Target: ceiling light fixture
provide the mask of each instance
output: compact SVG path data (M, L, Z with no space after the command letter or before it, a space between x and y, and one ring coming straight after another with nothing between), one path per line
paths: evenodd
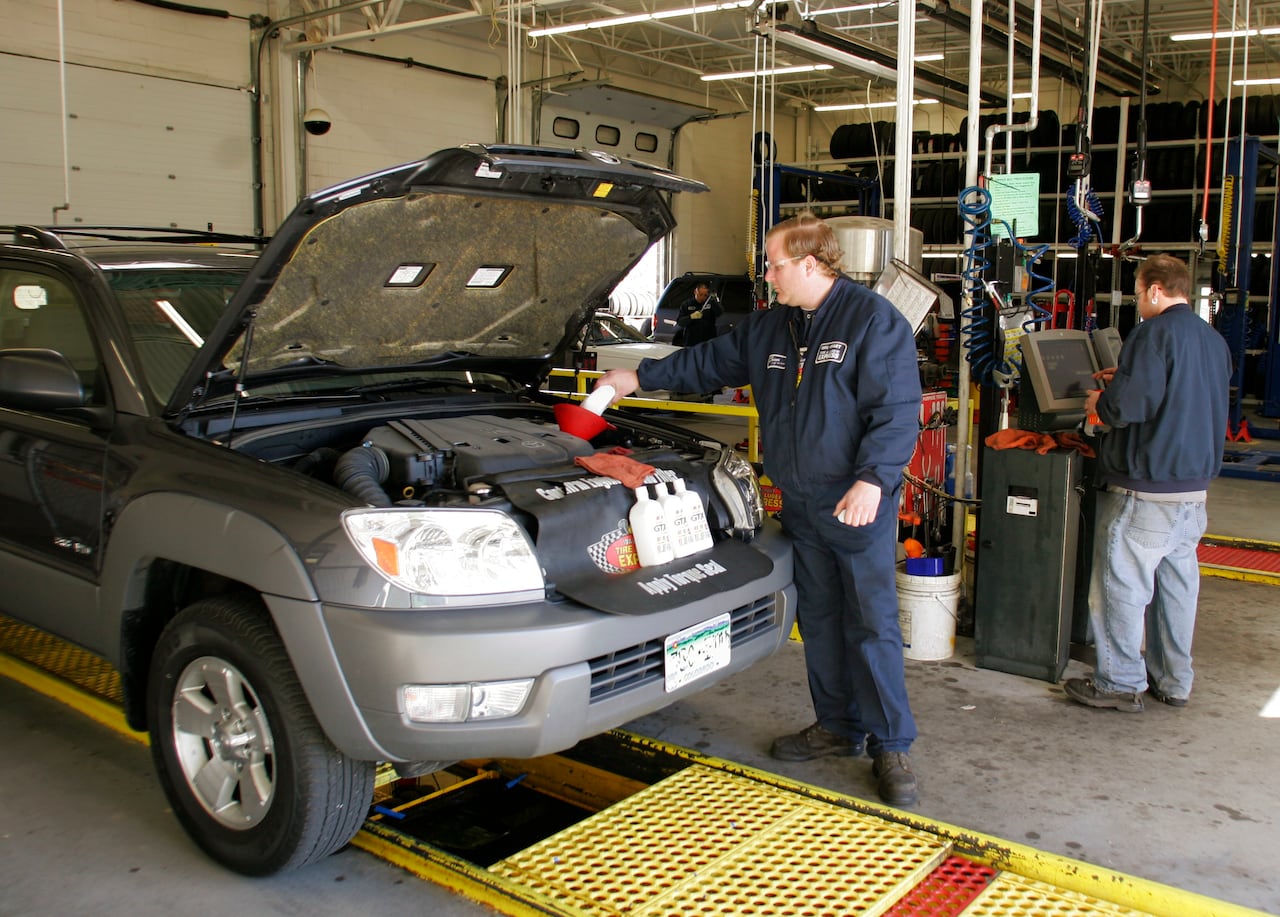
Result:
M807 65L787 66L758 70L740 71L716 74L708 74L701 76L701 81L714 81L751 78L759 76L766 76L813 72L834 69L832 64L809 64Z
M817 112L861 110L894 107L897 103L895 99L879 102L813 106L813 110ZM939 100L932 98L913 99L912 105L921 105L938 104Z
M1242 38L1280 34L1280 27L1269 27L1261 29L1254 28L1231 30L1216 32L1205 32L1177 33L1169 36L1170 40L1179 42L1217 39Z
M1271 78L1258 78L1238 79L1233 81L1233 85L1240 86L1275 85L1280 84L1280 77L1273 77Z
M927 62L934 62L944 60L946 56L941 52L937 52L933 53L927 53L915 55L913 59L916 63Z
M806 16L811 17L844 13L871 11L897 5L897 0L881 0L881 2L872 2L853 5L821 9L811 9L807 11Z
M834 31L841 32L857 31L875 29L885 27L895 27L899 24L896 19L888 19L882 21L840 26L834 26ZM929 21L926 17L916 17L915 22L920 23Z
M659 21L672 18L705 14L721 11L742 9L753 5L754 0L729 0L729 2L717 2L687 7L656 11L651 13L623 14L596 20L532 29L527 33L529 37L537 37L577 32L651 21ZM763 5L771 5L782 0L764 0Z

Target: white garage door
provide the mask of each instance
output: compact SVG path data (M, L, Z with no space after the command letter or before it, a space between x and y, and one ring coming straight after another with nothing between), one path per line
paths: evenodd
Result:
M70 202L71 209L56 215L58 224L170 226L244 233L253 232L251 105L248 93L238 90L73 65L67 65L67 127L69 171L64 171L59 70L57 62L0 55L0 119L6 126L0 146L0 222L53 223L55 207Z

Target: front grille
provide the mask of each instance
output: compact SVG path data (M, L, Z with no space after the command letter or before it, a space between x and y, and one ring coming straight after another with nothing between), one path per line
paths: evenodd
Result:
M590 702L598 702L664 679L663 639L654 639L589 660L591 675ZM775 633L778 626L776 600L772 594L750 604L738 607L731 612L731 647L736 648L763 634Z

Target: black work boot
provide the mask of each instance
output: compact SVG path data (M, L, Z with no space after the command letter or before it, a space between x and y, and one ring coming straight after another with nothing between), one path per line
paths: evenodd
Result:
M779 737L773 742L770 753L776 759L791 761L806 761L829 755L844 756L857 756L863 753L864 744L862 740L853 740L837 734L815 723L800 732Z
M881 799L889 805L900 806L912 805L918 801L918 787L917 780L912 770L909 755L905 752L885 751L873 759L873 773L878 781L878 792Z

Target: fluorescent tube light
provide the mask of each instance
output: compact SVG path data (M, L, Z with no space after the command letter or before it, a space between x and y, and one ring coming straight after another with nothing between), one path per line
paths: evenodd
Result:
M1254 28L1240 29L1215 32L1210 31L1186 33L1177 33L1169 36L1170 40L1178 42L1208 40L1215 38L1224 39L1272 35L1280 34L1280 27L1270 27L1260 29Z
M1280 84L1280 77L1273 77L1271 78L1260 78L1238 79L1233 81L1233 85L1240 86L1275 85Z
M881 2L871 2L852 5L821 9L811 9L806 12L809 18L823 15L831 15L845 13L869 11L897 5L897 0L881 0Z
M807 65L787 66L760 70L744 71L716 74L706 74L701 77L701 81L713 81L749 78L759 76L778 75L830 70L834 68L832 64L809 64Z
M753 0L729 0L729 2L719 2L647 13L631 14L623 14L591 21L532 29L527 33L529 37L537 37L583 31L637 23L653 20L658 20L745 8L752 5ZM771 5L776 0L767 0L766 5Z
M859 110L895 107L897 104L896 100L889 100L880 102L827 105L814 106L813 110L817 112ZM921 105L938 104L938 100L933 98L914 99L912 105Z
M945 56L942 52L937 52L935 53L930 53L920 54L913 57L914 62L918 63L927 62L934 62L944 60Z

